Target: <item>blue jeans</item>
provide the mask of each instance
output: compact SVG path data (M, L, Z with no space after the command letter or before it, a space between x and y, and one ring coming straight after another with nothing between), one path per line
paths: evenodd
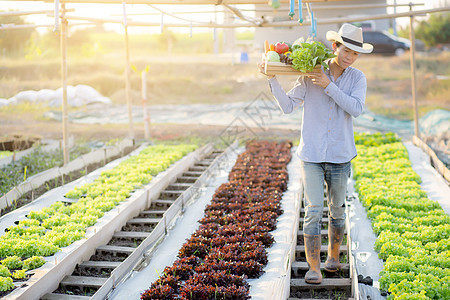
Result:
M304 189L305 209L305 215L303 228L304 234L316 235L320 234L324 200L324 185L326 182L327 194L327 203L329 208L329 212L328 216L330 221L330 225L337 228L342 228L345 224L345 200L347 188L347 180L350 176L351 166L350 162L340 164L328 163L314 163L301 161L301 169Z

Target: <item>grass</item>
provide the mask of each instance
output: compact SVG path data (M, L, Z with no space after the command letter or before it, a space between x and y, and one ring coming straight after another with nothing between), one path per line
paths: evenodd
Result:
M63 154L61 149L48 152L44 152L38 147L35 151L17 161L14 162L0 168L0 196L4 195L15 186L24 181L26 178L56 166L63 166ZM77 145L70 150L72 159L86 153L91 149L84 145Z
M0 151L0 159L6 157L13 155L13 152L9 151Z
M23 102L16 105L12 105L1 107L1 111L4 116L2 117L6 117L8 115L16 115L22 113L30 114L34 116L35 117L40 117L43 111L47 111L51 109L47 106L37 103L25 102Z
M165 61L169 56L162 56L158 62L143 58L138 58L130 62L140 70L144 69L147 64L151 67L147 77L147 97L150 104L172 104L211 103L235 101L243 101L252 99L256 94L248 88L254 83L260 89L265 89L267 86L265 81L255 77L255 65L239 65L231 66L228 62L214 61L202 64L202 58L211 60L212 56L204 56L200 55L196 57L179 57L180 61ZM69 77L67 81L69 85L87 84L93 87L103 95L111 98L115 104L125 104L125 76L122 68L123 60L112 60L110 65L101 64L95 65L96 59L76 59L68 62ZM48 63L41 66L36 62L29 62L28 69L22 68L24 62L20 62L17 68L12 66L0 71L0 98L9 98L24 90L57 89L61 84L59 73L45 67ZM131 76L132 95L134 104L140 104L141 75L132 71ZM28 73L35 74L30 79ZM44 78L38 81L34 78Z

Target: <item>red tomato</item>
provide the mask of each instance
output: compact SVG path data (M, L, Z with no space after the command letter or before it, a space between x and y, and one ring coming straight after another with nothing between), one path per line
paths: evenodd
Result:
M289 50L289 46L287 44L278 42L278 43L275 44L275 51L280 54L287 52Z

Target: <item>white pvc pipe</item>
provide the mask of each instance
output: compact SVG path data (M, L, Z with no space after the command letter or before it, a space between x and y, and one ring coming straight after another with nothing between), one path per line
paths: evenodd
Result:
M414 19L414 15L410 15L409 38L411 42L410 51L410 59L411 81L412 97L414 117L414 134L416 137L420 137L419 121L418 112L417 92L416 79L416 66L415 53L416 49L415 44ZM410 6L410 11L412 11L412 6Z
M58 32L59 30L59 0L55 0L54 5L55 5L54 12L54 32Z
M147 81L146 77L147 71L145 70L141 73L142 97L143 112L144 124L144 135L145 139L149 139L150 137L150 117L148 113L147 106Z
M127 19L126 6L126 2L124 2L122 3L123 13L123 24L126 28L127 24Z

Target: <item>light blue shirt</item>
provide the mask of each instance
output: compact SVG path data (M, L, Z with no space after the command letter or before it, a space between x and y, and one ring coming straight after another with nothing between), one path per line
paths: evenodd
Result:
M350 161L357 155L354 141L352 117L358 117L363 111L365 100L367 85L366 77L362 72L352 67L347 67L336 82L328 69L325 73L331 82L325 89L312 83L311 79L306 76L300 76L292 89L287 94L283 89L275 77L268 80L273 95L284 113L289 114L297 107L303 104L303 111L300 142L297 153L302 161L313 162L345 163Z

